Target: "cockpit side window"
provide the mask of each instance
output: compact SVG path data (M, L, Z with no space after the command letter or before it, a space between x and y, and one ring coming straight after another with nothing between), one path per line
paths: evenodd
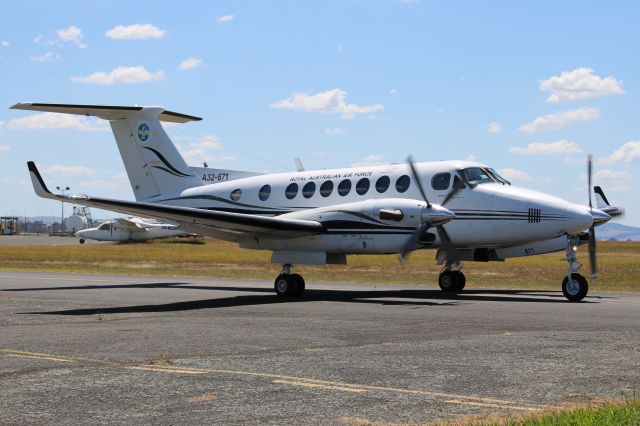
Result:
M432 188L435 190L445 190L449 188L449 186L451 178L451 174L449 173L440 173L435 175L434 175L431 181Z
M110 230L112 225L111 223L102 223L98 228L98 230Z
M473 187L477 185L487 183L491 183L496 181L486 170L480 167L473 167L460 170L462 176L466 183Z

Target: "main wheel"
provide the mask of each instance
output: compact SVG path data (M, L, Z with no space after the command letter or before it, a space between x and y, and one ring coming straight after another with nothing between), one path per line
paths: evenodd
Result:
M562 283L562 290L564 295L569 301L574 302L582 300L586 296L588 292L588 283L585 277L580 274L576 273L571 273L571 282L569 282L568 276L565 276Z
M298 287L298 283L296 279L291 275L284 274L280 274L275 280L274 285L274 290L278 296L287 297L291 296L296 294Z
M296 290L294 294L292 295L296 296L300 296L304 293L305 289L305 283L304 278L300 275L295 273L290 275L290 278L294 280L296 283Z
M85 242L85 240L81 238L80 240L79 238L79 243L82 244L86 243Z
M450 293L456 293L460 292L464 288L466 281L464 274L460 271L446 270L440 273L438 282L440 287L442 291Z
M456 274L457 285L455 289L455 292L461 292L464 288L466 284L466 278L463 272L458 270L454 271L452 271Z

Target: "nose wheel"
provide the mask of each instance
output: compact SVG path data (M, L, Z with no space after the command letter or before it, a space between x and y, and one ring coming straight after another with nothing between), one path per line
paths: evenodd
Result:
M304 278L300 275L295 273L291 273L292 265L288 264L283 265L283 269L281 274L277 276L274 282L274 289L277 295L283 297L293 297L300 296L304 293L305 287L305 283Z
M586 278L577 272L582 266L577 260L576 253L579 242L578 238L573 236L567 236L566 260L568 261L569 265L568 271L562 282L562 291L565 297L571 302L581 301L588 294L588 282Z

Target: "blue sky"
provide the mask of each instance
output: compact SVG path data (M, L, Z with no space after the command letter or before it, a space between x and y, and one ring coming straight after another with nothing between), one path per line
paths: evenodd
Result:
M586 158L590 152L595 158L595 183L603 185L610 200L626 208L625 224L640 225L640 200L634 188L640 162L640 81L637 25L640 3L633 1L344 1L305 2L285 1L147 2L101 1L32 2L5 2L0 19L0 181L4 193L0 215L58 215L60 205L33 195L25 163L34 159L50 186L70 186L73 192L127 199L134 199L111 132L96 120L47 116L7 109L19 101L66 103L161 105L171 110L204 117L202 122L169 127L168 131L190 163L235 169L280 172L294 169L293 157L301 157L307 169L340 167L366 163L403 162L410 153L419 161L473 158L499 169L516 184L537 189L577 202L587 203Z

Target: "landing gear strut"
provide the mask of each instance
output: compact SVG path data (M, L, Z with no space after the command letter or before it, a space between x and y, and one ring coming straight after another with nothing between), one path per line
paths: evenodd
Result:
M464 274L460 269L462 265L458 262L452 262L446 261L445 267L440 273L438 281L441 290L448 293L459 293L464 289L466 282L466 278Z
M298 274L292 273L292 264L284 264L281 274L276 277L274 284L274 289L277 295L283 297L301 296L305 289L305 282L302 276Z
M568 261L569 265L567 276L564 277L562 284L562 290L564 295L569 301L574 302L582 300L588 294L588 283L585 277L576 272L583 266L577 260L576 253L579 241L577 236L567 236L566 259Z

